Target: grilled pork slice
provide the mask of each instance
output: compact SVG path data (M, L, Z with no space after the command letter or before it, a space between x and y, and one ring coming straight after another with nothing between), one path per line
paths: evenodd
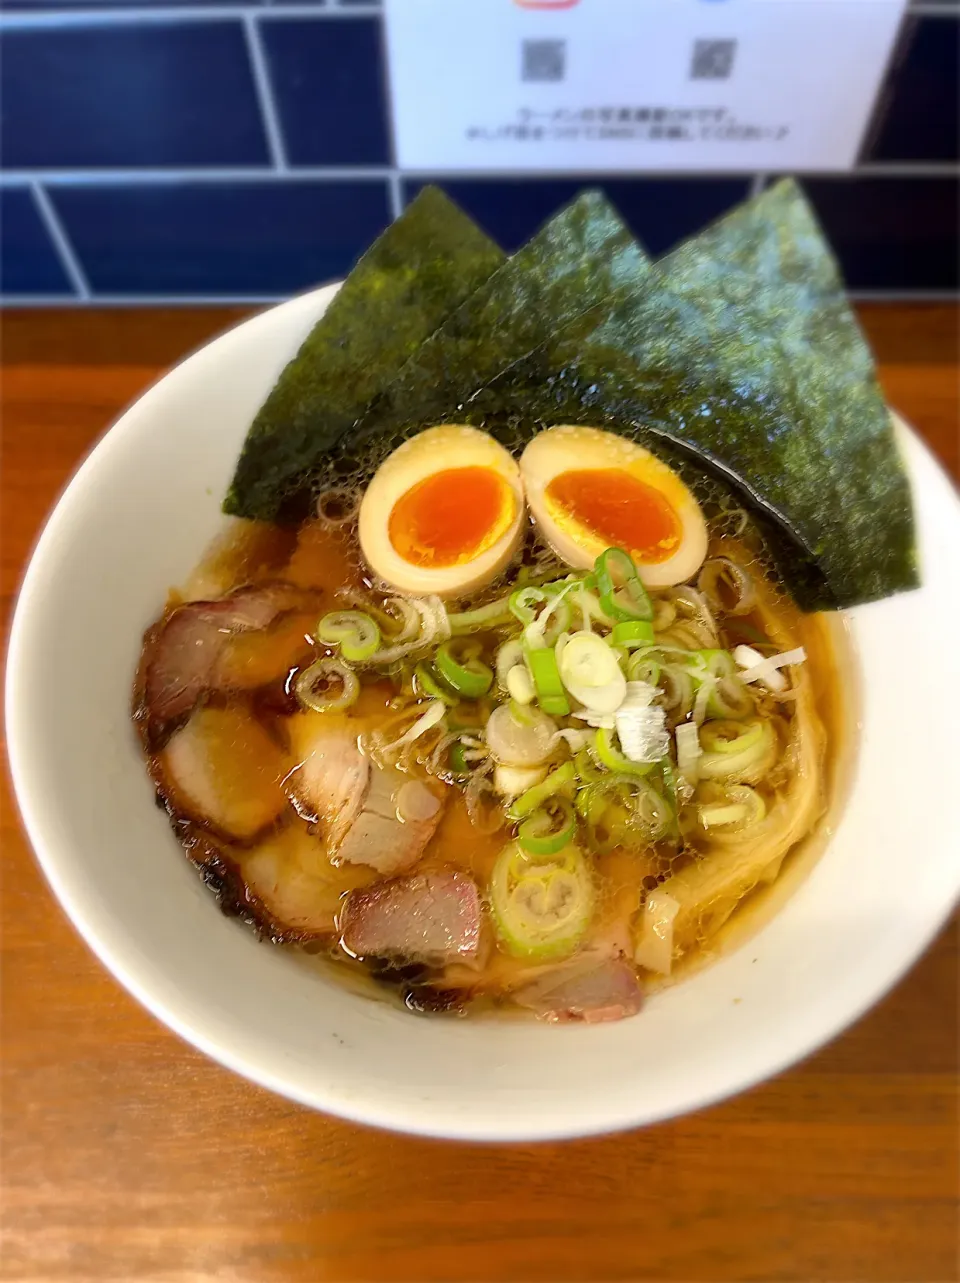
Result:
M341 862L366 865L387 876L412 867L436 830L442 811L442 797L428 786L391 767L380 767L360 751L355 724L323 714L306 713L291 720L290 730L293 755L298 764L287 778L287 786L298 809L321 825L329 854Z
M346 950L357 957L387 958L438 965L474 957L480 947L481 907L478 889L471 879L454 870L442 870L378 883L373 886L353 891L346 897L340 918L341 941Z
M642 993L634 970L625 960L588 953L557 966L534 980L512 991L510 995L513 1002L532 1011L540 1018L554 1022L580 1021L594 1023L616 1020L636 1014L642 1004Z
M155 760L160 787L169 806L180 815L200 823L222 837L245 843L272 824L289 804L281 786L286 760L279 746L243 706L231 705L224 708L203 707L194 712L185 725L174 733Z
M289 669L311 652L304 631L314 623L319 594L280 582L240 590L219 600L186 603L166 615L145 637L137 683L138 717L146 723L148 738L165 725L189 713L211 690L248 689L285 676ZM262 636L281 620L291 616L281 636Z

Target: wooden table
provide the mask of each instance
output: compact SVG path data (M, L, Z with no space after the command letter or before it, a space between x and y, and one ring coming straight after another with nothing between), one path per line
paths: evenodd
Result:
M309 1112L234 1077L163 1029L114 982L76 937L38 872L7 795L2 826L3 880L3 1279L140 1283L271 1283L275 1280L553 1280L594 1279L947 1281L958 1278L957 928L948 928L904 982L864 1019L818 1054L775 1080L702 1113L631 1134L558 1145L472 1147L391 1136ZM16 313L5 320L2 589L9 606L38 526L76 464L114 416L173 360L241 316L241 312ZM915 425L955 476L958 470L956 316L943 306L864 309L890 401Z

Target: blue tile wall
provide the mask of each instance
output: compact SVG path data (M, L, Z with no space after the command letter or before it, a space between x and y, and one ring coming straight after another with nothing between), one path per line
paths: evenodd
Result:
M456 201L505 249L511 252L531 236L544 221L583 186L602 187L649 253L657 257L749 195L752 177L610 179L589 175L559 179L524 178L496 179L447 179L441 174L423 176L404 182L404 198L409 201L426 182L436 183Z
M932 15L910 19L902 38L898 61L881 104L871 155L874 160L915 160L956 161L958 154L958 126L960 122L960 98L958 94L960 47L956 20L949 16Z
M45 296L70 294L73 288L43 224L34 193L28 188L7 188L0 191L0 285L4 295Z
M223 182L74 186L51 189L51 198L65 232L82 261L93 293L121 296L244 295L254 297L280 297L344 274L390 220L386 181L375 179L352 182Z
M0 294L12 304L274 299L343 274L369 242L427 180L445 187L506 249L513 249L584 182L603 187L652 254L662 253L773 177L765 174L528 177L401 173L393 166L380 0L0 0ZM957 292L958 136L960 0L912 0L859 163L851 175L800 174L856 294L935 296Z
M268 156L243 29L234 21L192 22L123 22L61 29L11 30L3 34L3 111L0 151L4 168L88 168L267 164Z
M847 179L817 178L802 182L838 258L850 290L920 291L958 288L958 228L960 224L957 183L951 178L890 176Z
M377 17L348 18L335 21L273 18L261 22L261 32L290 164L312 166L389 165L391 155L380 21Z

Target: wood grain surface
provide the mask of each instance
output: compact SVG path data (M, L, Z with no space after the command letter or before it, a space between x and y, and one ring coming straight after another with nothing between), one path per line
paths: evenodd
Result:
M423 1141L367 1130L294 1106L227 1073L158 1025L103 970L74 933L38 873L7 788L2 813L2 1279L38 1283L263 1283L332 1280L879 1280L945 1283L958 1277L958 934L955 920L901 985L858 1024L810 1059L765 1085L704 1112L637 1132L581 1142L527 1146L471 1146ZM219 311L13 313L4 320L2 605L8 612L38 527L75 466L119 411L175 360L244 313ZM888 396L956 477L958 469L956 314L944 307L900 306L862 310Z

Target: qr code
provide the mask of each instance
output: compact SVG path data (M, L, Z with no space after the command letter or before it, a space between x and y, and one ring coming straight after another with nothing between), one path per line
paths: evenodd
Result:
M524 39L522 43L522 80L528 82L560 82L564 80L566 68L566 41L555 39Z
M697 39L694 44L690 72L690 79L700 79L721 80L729 78L732 73L737 44L735 39Z

